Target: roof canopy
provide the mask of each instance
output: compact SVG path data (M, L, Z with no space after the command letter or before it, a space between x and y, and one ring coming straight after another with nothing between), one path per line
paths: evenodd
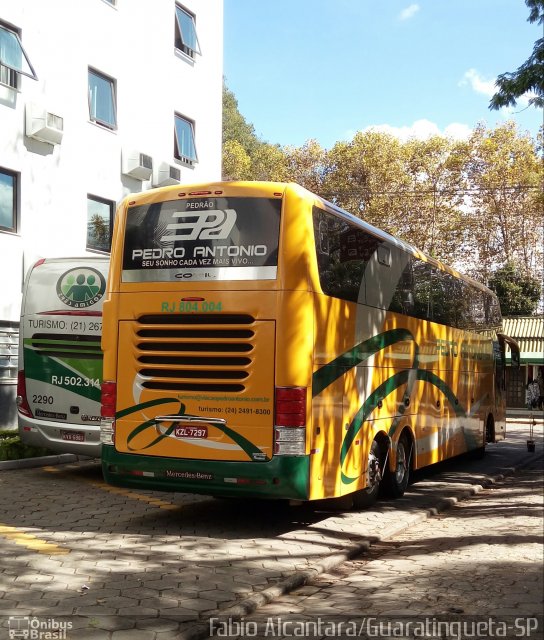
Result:
M513 317L503 318L503 333L512 338L518 343L520 350L520 360L522 364L544 364L544 316L522 316L518 317ZM507 344L506 353L506 358L507 362L511 362L511 353Z

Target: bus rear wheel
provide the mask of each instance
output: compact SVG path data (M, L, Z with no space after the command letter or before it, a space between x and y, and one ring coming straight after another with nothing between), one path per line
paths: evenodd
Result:
M381 467L381 453L379 444L375 439L371 446L367 465L367 487L357 491L353 494L353 508L358 509L365 508L375 503L377 499L380 488L380 483L382 478Z
M386 478L385 489L388 495L393 498L401 497L404 493L409 483L410 475L410 470L412 451L411 440L406 434L402 434L397 444L395 469L393 471L389 470L386 471Z

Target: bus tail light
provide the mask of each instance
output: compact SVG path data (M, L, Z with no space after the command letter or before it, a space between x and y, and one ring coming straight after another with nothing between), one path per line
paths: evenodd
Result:
M277 387L275 395L274 455L305 455L306 449L306 405L307 389L303 387Z
M115 420L116 398L116 383L111 381L104 381L101 386L101 415L100 440L102 444L113 444L115 440Z
M18 407L18 411L22 414L33 419L33 415L28 402L26 390L26 381L25 379L24 370L18 370L17 387L17 393L16 402Z

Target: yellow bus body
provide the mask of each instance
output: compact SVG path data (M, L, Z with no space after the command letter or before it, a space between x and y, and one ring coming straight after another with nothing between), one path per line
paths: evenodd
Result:
M504 435L504 395L496 374L498 354L493 332L461 329L388 310L387 298L395 288L395 260L409 254L458 280L463 277L367 224L364 231L388 248L383 257L369 257L364 275L365 304L324 294L316 256L316 235L312 213L314 207L339 217L342 211L294 184L233 182L166 187L127 197L119 207L116 217L106 303L103 309L104 380L115 383L115 417L104 422L102 455L104 476L109 483L124 486L230 496L249 496L306 500L338 497L363 491L369 482L369 457L373 441L380 440L382 472L395 473L397 444L402 433L410 444L409 465L414 470L475 449L482 450L487 440ZM171 279L130 281L132 271L124 270L123 255L127 250L127 217L134 211L174 201L185 204L207 198L212 206L221 199L265 198L280 210L276 277L228 279L217 271L220 280L177 279L182 270ZM275 454L275 395L278 388L305 389L304 449L296 455ZM131 255L153 255L153 251L137 249ZM157 265L162 257L140 262Z

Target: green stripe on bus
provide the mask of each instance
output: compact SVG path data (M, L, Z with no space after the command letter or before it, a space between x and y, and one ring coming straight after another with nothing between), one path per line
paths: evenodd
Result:
M137 448L130 446L130 443L134 438L148 429L157 427L155 419L151 419L144 422L134 428L129 434L127 438L127 446L130 451L143 451L151 448L167 437L171 436L176 426L175 422L162 434L160 434L150 443L143 447ZM228 437L244 451L250 460L254 460L253 454L257 454L262 455L262 451L253 443L237 432L225 425L217 424L212 425ZM142 403L122 410L116 413L116 420L136 412L156 405L174 402L179 402L176 398L163 398ZM196 417L185 413L185 404L179 403L179 408L176 414L177 416Z
M372 337L362 342L322 367L313 374L312 381L312 397L315 397L336 380L341 377L348 371L359 364L385 348L392 345L406 340L413 341L415 345L415 353L413 366L417 366L419 348L412 333L405 329L394 329Z
M41 355L33 350L24 348L24 360L25 378L51 384L54 375L60 380L79 376L91 380L102 380L102 359L68 358L60 358ZM80 386L63 384L58 386L80 396L97 402L101 401L101 389L92 385L86 386Z
M347 431L343 441L340 456L340 463L342 466L346 458L356 436L359 432L364 422L376 408L379 402L409 380L410 370L404 370L390 377L372 392L356 414ZM454 410L457 417L467 417L467 411L459 402L457 397L446 383L434 373L419 368L416 372L416 379L429 383L438 388L444 395ZM343 484L349 484L356 481L359 477L352 477L340 472ZM389 431L389 437L393 435L401 416L396 416Z

